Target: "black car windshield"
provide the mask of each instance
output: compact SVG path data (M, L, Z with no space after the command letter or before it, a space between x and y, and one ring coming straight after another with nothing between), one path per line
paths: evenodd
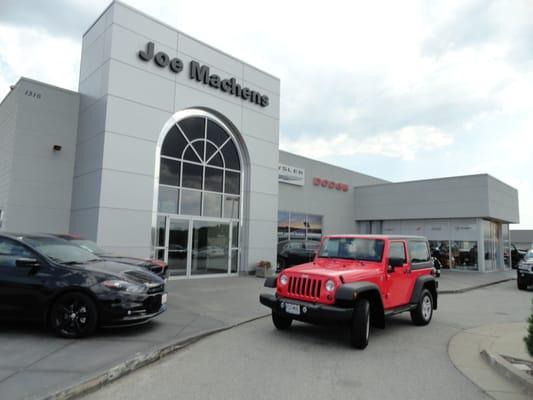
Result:
M319 255L322 258L338 258L355 260L380 262L382 260L384 245L384 241L378 239L356 238L326 238L323 242Z
M64 264L82 264L91 261L99 260L99 258L94 254L82 248L72 244L62 239L43 237L28 237L23 240L34 247L39 251L54 261Z
M112 254L101 248L94 242L89 240L81 239L72 239L74 240L70 240L70 243L74 244L98 256L104 257L107 256L112 256Z

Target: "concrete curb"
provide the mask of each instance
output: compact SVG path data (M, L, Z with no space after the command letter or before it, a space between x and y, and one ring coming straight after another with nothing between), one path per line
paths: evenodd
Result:
M439 289L438 294L458 294L465 293L470 291L487 287L506 282L516 280L516 278L507 278L505 279L504 279L492 282L474 286L461 289L453 290L440 290Z
M214 334L225 331L256 320L267 317L271 314L265 314L224 327L207 330L178 340L169 342L161 346L156 346L150 351L143 353L138 353L132 357L106 370L98 372L91 376L66 388L61 389L51 394L47 394L43 396L35 396L27 398L33 400L66 400L76 398L94 391L122 377L143 367L158 361L171 354Z
M502 375L520 385L523 389L525 393L533 395L533 377L531 377L526 373L512 366L513 365L499 355L488 350L486 345L482 345L482 348L480 352L481 357L492 367Z

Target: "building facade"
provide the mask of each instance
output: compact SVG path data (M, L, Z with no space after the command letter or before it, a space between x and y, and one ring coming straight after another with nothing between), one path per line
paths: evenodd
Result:
M277 241L289 239L319 240L325 233L417 233L420 225L433 241L446 241L437 248L449 255L449 267L469 267L481 271L503 268L503 253L508 243L508 224L518 222L518 203L516 190L488 176L449 178L459 186L446 196L438 195L449 190L449 181L431 179L431 186L419 190L436 194L416 212L409 208L409 197L418 198L421 192L401 191L400 185L279 150L280 80L273 76L193 38L115 0L83 35L78 92L71 92L22 77L0 105L0 229L6 231L74 233L93 240L110 251L141 257L156 257L168 262L174 276L187 277L228 275L252 272L259 261L276 262ZM494 267L489 267L486 250L493 253ZM467 203L473 194L477 205ZM464 253L478 254L466 260ZM432 229L440 223L441 231Z

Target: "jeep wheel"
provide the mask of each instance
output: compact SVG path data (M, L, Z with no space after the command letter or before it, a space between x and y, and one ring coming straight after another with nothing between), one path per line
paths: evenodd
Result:
M422 292L421 297L419 303L416 308L410 312L412 321L415 325L422 326L427 325L431 321L433 310L433 299L431 294L426 288Z
M527 285L526 285L525 281L518 276L517 279L517 288L520 290L525 290L527 289Z
M272 320L275 327L279 330L285 330L289 329L292 323L292 319L279 314L273 311L272 314Z
M370 323L370 305L367 299L361 299L356 302L353 313L352 322L351 321L350 341L352 346L358 349L365 349L367 346L369 341Z

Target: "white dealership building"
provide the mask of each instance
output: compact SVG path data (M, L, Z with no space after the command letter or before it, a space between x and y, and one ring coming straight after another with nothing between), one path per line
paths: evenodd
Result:
M279 79L154 19L116 0L110 4L83 36L78 92L70 91L25 78L19 80L0 105L0 225L1 231L74 233L96 241L101 246L118 253L163 259L169 263L173 275L185 277L243 274L253 271L260 260L276 262L277 241L288 239L316 240L328 233L395 233L427 235L433 250L448 268L488 271L504 269L509 245L509 223L519 223L517 190L488 175L479 175L394 183L279 150L280 83Z

